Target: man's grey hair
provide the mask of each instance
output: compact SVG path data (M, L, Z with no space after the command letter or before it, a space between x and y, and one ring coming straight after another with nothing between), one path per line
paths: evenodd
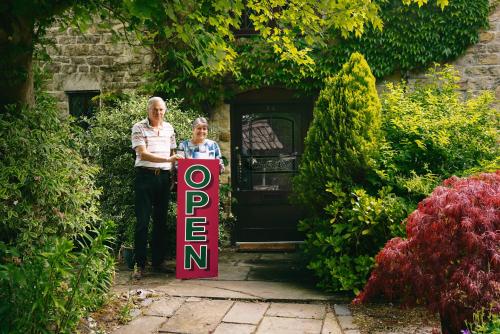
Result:
M155 102L159 102L163 104L166 110L166 104L164 100L160 97L154 96L156 97L152 97L148 100L148 104L147 107L148 111L149 111L151 107Z

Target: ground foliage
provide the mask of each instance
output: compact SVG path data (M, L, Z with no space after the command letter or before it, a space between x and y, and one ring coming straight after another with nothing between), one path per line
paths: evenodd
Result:
M472 321L473 313L486 307L486 311L497 315L500 310L500 254L498 246L500 239L500 172L462 178L453 177L448 179L427 198L418 204L418 209L409 216L407 227L407 239L396 238L389 241L382 251L376 257L376 266L362 293L356 298L355 302L366 302L381 295L388 300L400 300L407 304L421 303L433 311L439 311L443 333L456 333L465 328L465 321Z
M102 305L107 298L107 294L111 286L114 272L114 261L110 253L110 245L113 239L111 231L111 224L101 226L100 230L91 230L87 233L80 233L77 240L60 237L49 237L47 243L34 249L29 256L24 256L14 247L9 247L0 242L0 297L3 302L0 306L0 333L72 333L81 318Z

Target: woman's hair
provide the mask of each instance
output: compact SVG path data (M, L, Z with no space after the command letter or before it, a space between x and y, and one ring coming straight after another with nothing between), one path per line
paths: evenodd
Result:
M208 125L208 120L207 122L206 118L202 117L199 117L195 119L192 123L192 127L193 129L197 126L201 124L209 126Z

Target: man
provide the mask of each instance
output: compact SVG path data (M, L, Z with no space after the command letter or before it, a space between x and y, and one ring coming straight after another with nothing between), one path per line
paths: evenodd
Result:
M172 125L163 120L166 109L165 101L159 97L152 97L148 102L148 117L132 126L132 148L136 151L135 167L136 171L135 188L135 209L136 213L135 246L135 261L138 267L134 273L134 279L142 279L147 261L147 243L148 227L151 215L153 213L152 243L151 241L153 271L164 272L168 271L164 264L166 245L166 232L167 217L170 193L170 171L174 162L180 157L172 153L176 146L175 134Z

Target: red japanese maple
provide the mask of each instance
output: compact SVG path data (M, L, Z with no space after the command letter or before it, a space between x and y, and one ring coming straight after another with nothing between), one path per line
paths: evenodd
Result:
M397 300L409 305L421 303L427 305L431 311L439 311L443 333L458 333L465 328L465 320L471 321L473 312L483 307L496 313L500 312L500 170L495 173L483 174L464 179L455 177L445 180L442 186L437 187L429 197L419 203L418 208L409 216L407 226L407 239L396 238L389 241L376 257L376 266L362 293L353 302L362 303L381 296L391 300Z

